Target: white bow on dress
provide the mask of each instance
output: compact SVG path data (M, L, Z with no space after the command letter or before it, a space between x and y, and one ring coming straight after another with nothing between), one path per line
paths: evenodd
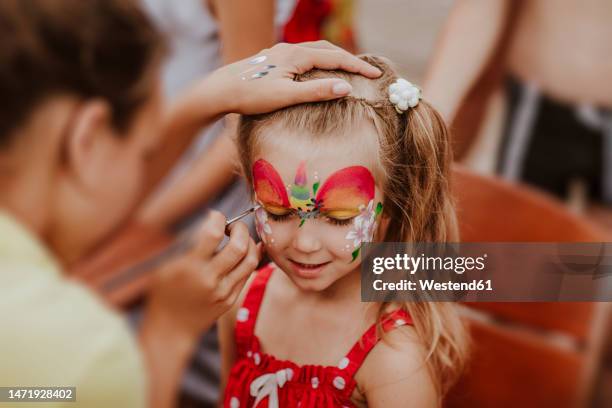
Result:
M279 408L278 389L283 387L287 381L291 380L293 372L290 368L282 369L274 373L263 374L251 382L250 389L250 395L256 398L254 405L255 408L264 398L269 397L268 406L270 408Z

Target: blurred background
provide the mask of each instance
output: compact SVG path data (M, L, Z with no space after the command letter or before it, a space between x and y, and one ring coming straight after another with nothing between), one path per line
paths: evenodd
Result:
M395 62L407 79L419 84L423 82L428 64L433 54L438 35L450 12L454 1L450 0L418 1L394 0L356 0L355 5L355 29L359 52L368 52L387 56Z
M429 100L428 89L432 90L458 139L457 160L463 166L455 181L463 240L482 241L609 241L612 213L605 192L606 161L610 160L606 138L612 137L612 59L612 48L604 39L610 29L601 29L602 25L612 26L612 3L604 1L492 1L488 2L440 0L431 1L357 0L355 8L355 29L359 51L385 55L395 61L407 79L425 85L425 98ZM608 304L473 304L468 312L472 323L476 354L472 368L447 401L447 406L612 406L612 323ZM520 154L500 154L502 140L522 126L531 128ZM451 81L468 81L454 114L449 114L448 99L439 96L447 85L450 93L458 92ZM533 81L537 102L530 101L531 94L517 96L517 85L507 80L518 75L524 82ZM499 163L504 160L522 165L523 175L507 175ZM541 58L530 57L529 44L535 48L544 47L563 52L556 55L548 50ZM600 97L599 91L571 92L586 82L585 86L604 90L609 96ZM521 96L532 112L520 117ZM593 121L567 118L595 112ZM558 68L546 71L549 65L565 65L568 72ZM525 68L516 70L514 55ZM445 62L453 65L444 69L434 66ZM579 231L589 225L600 231ZM564 48L548 42L566 41ZM469 65L460 60L470 58L477 60ZM515 121L515 130L508 130L508 123ZM574 45L588 49L584 53L577 51ZM463 147L465 138L472 141L468 148ZM594 122L603 122L598 133ZM529 149L541 152L529 157ZM440 87L428 81L443 81ZM554 147L558 135L561 147ZM527 169L534 160L541 163ZM546 177L557 180L552 186ZM551 76L541 82L539 76Z
M262 0L246 2L234 1L196 0L142 0L147 10L171 40L171 53L164 73L165 89L169 99L193 80L218 66L247 56L279 40L291 42L326 39L356 53L370 53L386 56L396 63L405 78L423 87L425 98L440 110L452 129L457 166L452 177L463 241L572 242L609 242L612 229L612 4L609 0L426 0ZM446 407L612 407L612 323L609 303L476 303L464 307L474 338L474 356L470 369L448 398ZM194 222L194 215L212 206L233 215L245 201L240 181L230 179L231 168L214 177L203 163L228 148L222 135L232 135L235 118L227 118L204 133L159 192L144 208L138 223L76 269L98 289L129 259L133 260L164 245L164 239L155 240L144 224L175 230ZM214 332L205 337L184 384L184 406L213 406L219 367ZM147 282L125 284L105 296L136 317Z

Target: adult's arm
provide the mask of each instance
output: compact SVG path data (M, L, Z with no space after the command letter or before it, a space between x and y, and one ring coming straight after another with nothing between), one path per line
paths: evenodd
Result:
M275 0L260 0L255 2L251 0L204 0L211 8L218 23L220 39L222 45L221 52L222 59L225 64L233 63L256 53L260 50L271 46L277 42L274 20L275 16Z
M188 214L219 193L233 181L236 175L236 162L237 152L233 141L228 134L231 130L227 126L235 127L228 123L219 136L206 151L202 153L182 175L169 186L161 191L155 193L146 201L136 216L141 223L161 229L168 229Z
M236 175L237 152L232 139L236 130L238 119L237 115L226 115L223 132L207 150L202 153L191 165L189 170L167 188L155 194L145 202L138 215L138 219L143 223L161 228L168 228L202 204L218 194L233 181ZM275 4L274 0L260 0L256 2L249 0L202 0L204 7L209 7L217 20L220 37L222 59L224 64L229 64L254 54L260 50L275 44L275 28L274 24Z
M250 58L222 67L188 89L174 104L167 113L163 130L162 142L149 161L148 182L143 194L147 194L153 189L172 166L199 130L228 113L252 114L269 112L283 107L305 102L333 99L347 95L351 89L350 85L343 80L335 78L326 78L312 81L298 82L293 81L294 76L314 68L327 69L340 69L374 78L380 75L379 70L349 53L324 41L295 44L278 44L268 49L262 50L258 55L266 57L265 65L276 65L265 77L254 80L241 80L242 72L254 66L249 64Z
M435 106L449 123L453 121L461 103L477 80L499 43L510 10L511 2L507 0L458 0L453 7L439 39L424 84L424 92L426 99Z

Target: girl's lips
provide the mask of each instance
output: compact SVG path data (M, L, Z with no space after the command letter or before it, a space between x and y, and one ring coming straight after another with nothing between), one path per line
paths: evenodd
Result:
M299 276L305 278L313 278L318 276L323 268L331 262L320 263L318 264L306 263L302 263L289 259L292 268L295 273Z

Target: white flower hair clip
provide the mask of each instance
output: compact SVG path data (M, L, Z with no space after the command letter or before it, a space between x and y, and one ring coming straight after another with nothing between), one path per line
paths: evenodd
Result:
M407 110L416 106L421 98L421 90L410 82L402 78L398 78L394 83L390 85L388 89L390 102L394 105L396 111L400 114Z

